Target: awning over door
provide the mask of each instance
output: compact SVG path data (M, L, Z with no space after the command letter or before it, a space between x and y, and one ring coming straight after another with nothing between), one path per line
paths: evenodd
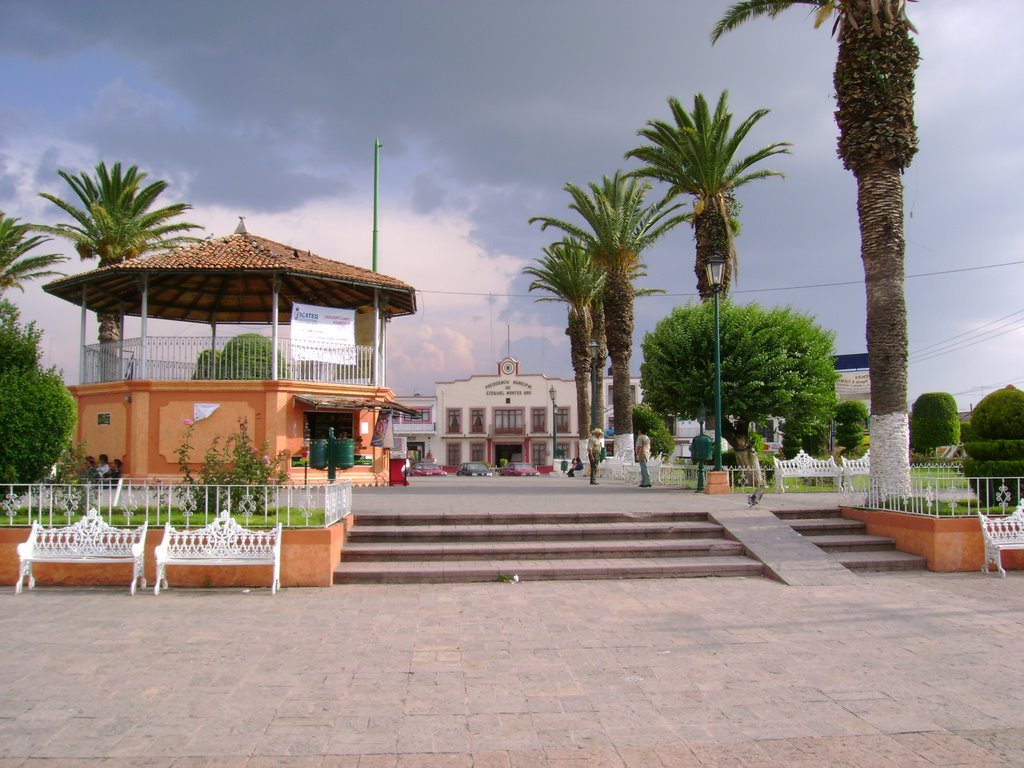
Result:
M322 411L381 410L390 410L412 416L418 416L421 410L393 401L380 401L340 396L313 394L296 394L294 398L296 403Z

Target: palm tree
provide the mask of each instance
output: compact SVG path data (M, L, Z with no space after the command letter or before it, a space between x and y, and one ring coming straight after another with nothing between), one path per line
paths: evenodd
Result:
M904 284L905 247L902 174L917 151L917 134L914 122L914 80L920 53L910 33L915 30L906 15L906 0L744 0L731 6L713 30L712 41L753 17L773 17L796 4L816 8L815 27L834 15L833 33L838 37L838 55L834 76L839 134L837 153L856 179L858 214L866 291L866 332L871 382L871 483L873 491L896 495L910 493L909 426L907 411L907 317Z
M736 265L736 254L734 242L735 190L751 181L772 176L783 176L780 172L762 169L751 171L751 167L772 155L789 153L789 142L776 142L740 159L736 159L740 145L753 127L769 112L765 109L757 110L742 122L734 133L729 134L732 115L728 110L728 92L723 90L713 116L703 93L695 94L693 114L687 113L675 97L667 100L675 123L653 120L637 133L651 143L631 150L625 156L640 159L646 165L628 175L654 179L668 183L667 200L683 194L694 197L693 225L697 251L695 264L698 292L702 299L709 299L714 288L707 282L706 267L713 255L721 255L726 264L722 290L727 293Z
M142 187L147 175L133 165L122 173L121 164L116 162L109 170L102 161L95 168L95 178L84 172L77 177L58 170L58 175L67 182L81 203L81 208L49 193L40 193L41 197L55 204L71 217L75 223L35 227L39 231L69 240L82 259L99 258L99 267L105 267L149 253L172 249L196 239L182 234L200 225L173 220L192 208L189 204L179 203L151 210L159 195L167 189L169 183L159 180ZM100 342L112 342L120 339L119 317L113 314L98 314Z
M566 238L543 249L545 256L537 260L536 265L525 267L522 272L535 278L529 285L529 291L541 290L552 294L537 299L537 301L558 301L567 304L568 318L565 333L569 336L571 360L574 372L577 394L578 434L580 440L586 440L590 430L590 387L591 359L589 346L593 333L593 308L600 300L605 278L603 271L594 265L590 255L580 242L572 238Z
M25 253L52 239L39 235L28 236L33 229L31 224L18 224L19 219L7 216L0 210L0 296L10 288L15 288L24 291L24 282L35 278L58 276L62 274L49 268L55 265L67 261L67 257L57 254L39 254L27 257Z
M611 177L605 176L601 184L589 183L589 192L571 183L564 185L573 200L569 207L582 217L584 226L551 217L532 217L530 223L541 222L542 228L555 227L580 241L595 263L606 271L603 298L606 326L605 331L608 353L612 361L612 393L615 433L615 454L631 458L633 450L632 419L632 401L630 389L630 364L634 323L634 294L633 279L643 274L640 254L671 228L688 219L689 214L674 214L679 207L664 200L644 206L644 198L651 184L616 173Z

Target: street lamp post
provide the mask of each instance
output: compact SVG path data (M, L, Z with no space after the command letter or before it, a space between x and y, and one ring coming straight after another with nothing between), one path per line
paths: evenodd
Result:
M596 362L599 349L599 343L595 340L591 340L589 345L590 353L591 404L590 413L590 430L600 426L598 423L597 392L597 375Z
M557 457L557 412L556 397L557 393L553 384L549 390L549 394L552 404L552 464L553 472L556 465Z
M714 314L714 366L715 370L714 389L715 413L715 434L713 450L714 466L714 471L722 472L721 440L722 438L721 365L720 338L720 295L722 291L725 266L725 258L720 254L715 254L710 259L706 267L708 280L713 290Z

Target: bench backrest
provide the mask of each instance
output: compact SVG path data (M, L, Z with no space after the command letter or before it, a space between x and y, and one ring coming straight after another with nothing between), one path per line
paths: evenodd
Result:
M1024 542L1024 499L1021 500L1013 513L1006 517L997 517L987 516L978 511L982 529L985 538L994 543L1019 543Z
M33 552L40 555L72 554L85 556L119 555L132 556L134 546L145 540L148 523L144 523L137 528L115 528L102 519L95 509L90 509L87 514L74 524L63 527L44 527L35 522L27 542Z
M843 455L842 460L843 469L847 473L857 473L870 474L870 450L865 455L857 459L849 459Z
M169 558L203 558L262 559L273 558L279 547L280 525L271 530L252 530L243 527L230 517L223 515L201 529L175 530L168 522L165 528L165 535L160 547Z
M835 474L840 469L831 455L828 459L820 459L814 458L801 449L793 459L785 460L775 460L775 470L807 472L820 472L828 474Z

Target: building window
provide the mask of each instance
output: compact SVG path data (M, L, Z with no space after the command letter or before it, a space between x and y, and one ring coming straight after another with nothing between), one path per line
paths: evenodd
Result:
M548 457L546 442L532 442L531 452L532 464L535 466L544 466L550 463Z
M485 461L485 444L481 442L474 442L470 444L470 461L474 461L481 462Z
M447 433L462 433L461 423L462 409L450 408L447 411Z
M565 434L570 431L569 416L569 407L558 407L556 410L556 419L555 423L557 432Z
M415 415L404 413L396 413L396 423L401 424L429 424L432 420L432 408L429 407L417 410Z
M470 408L470 432L474 434L485 434L485 425L484 408Z
M531 431L535 433L547 433L546 417L547 413L547 408L531 408Z
M501 408L494 410L494 430L496 434L522 434L524 429L524 414L522 408Z
M450 466L456 467L462 463L461 454L462 456L462 448L461 443L449 443L447 446L447 465Z

